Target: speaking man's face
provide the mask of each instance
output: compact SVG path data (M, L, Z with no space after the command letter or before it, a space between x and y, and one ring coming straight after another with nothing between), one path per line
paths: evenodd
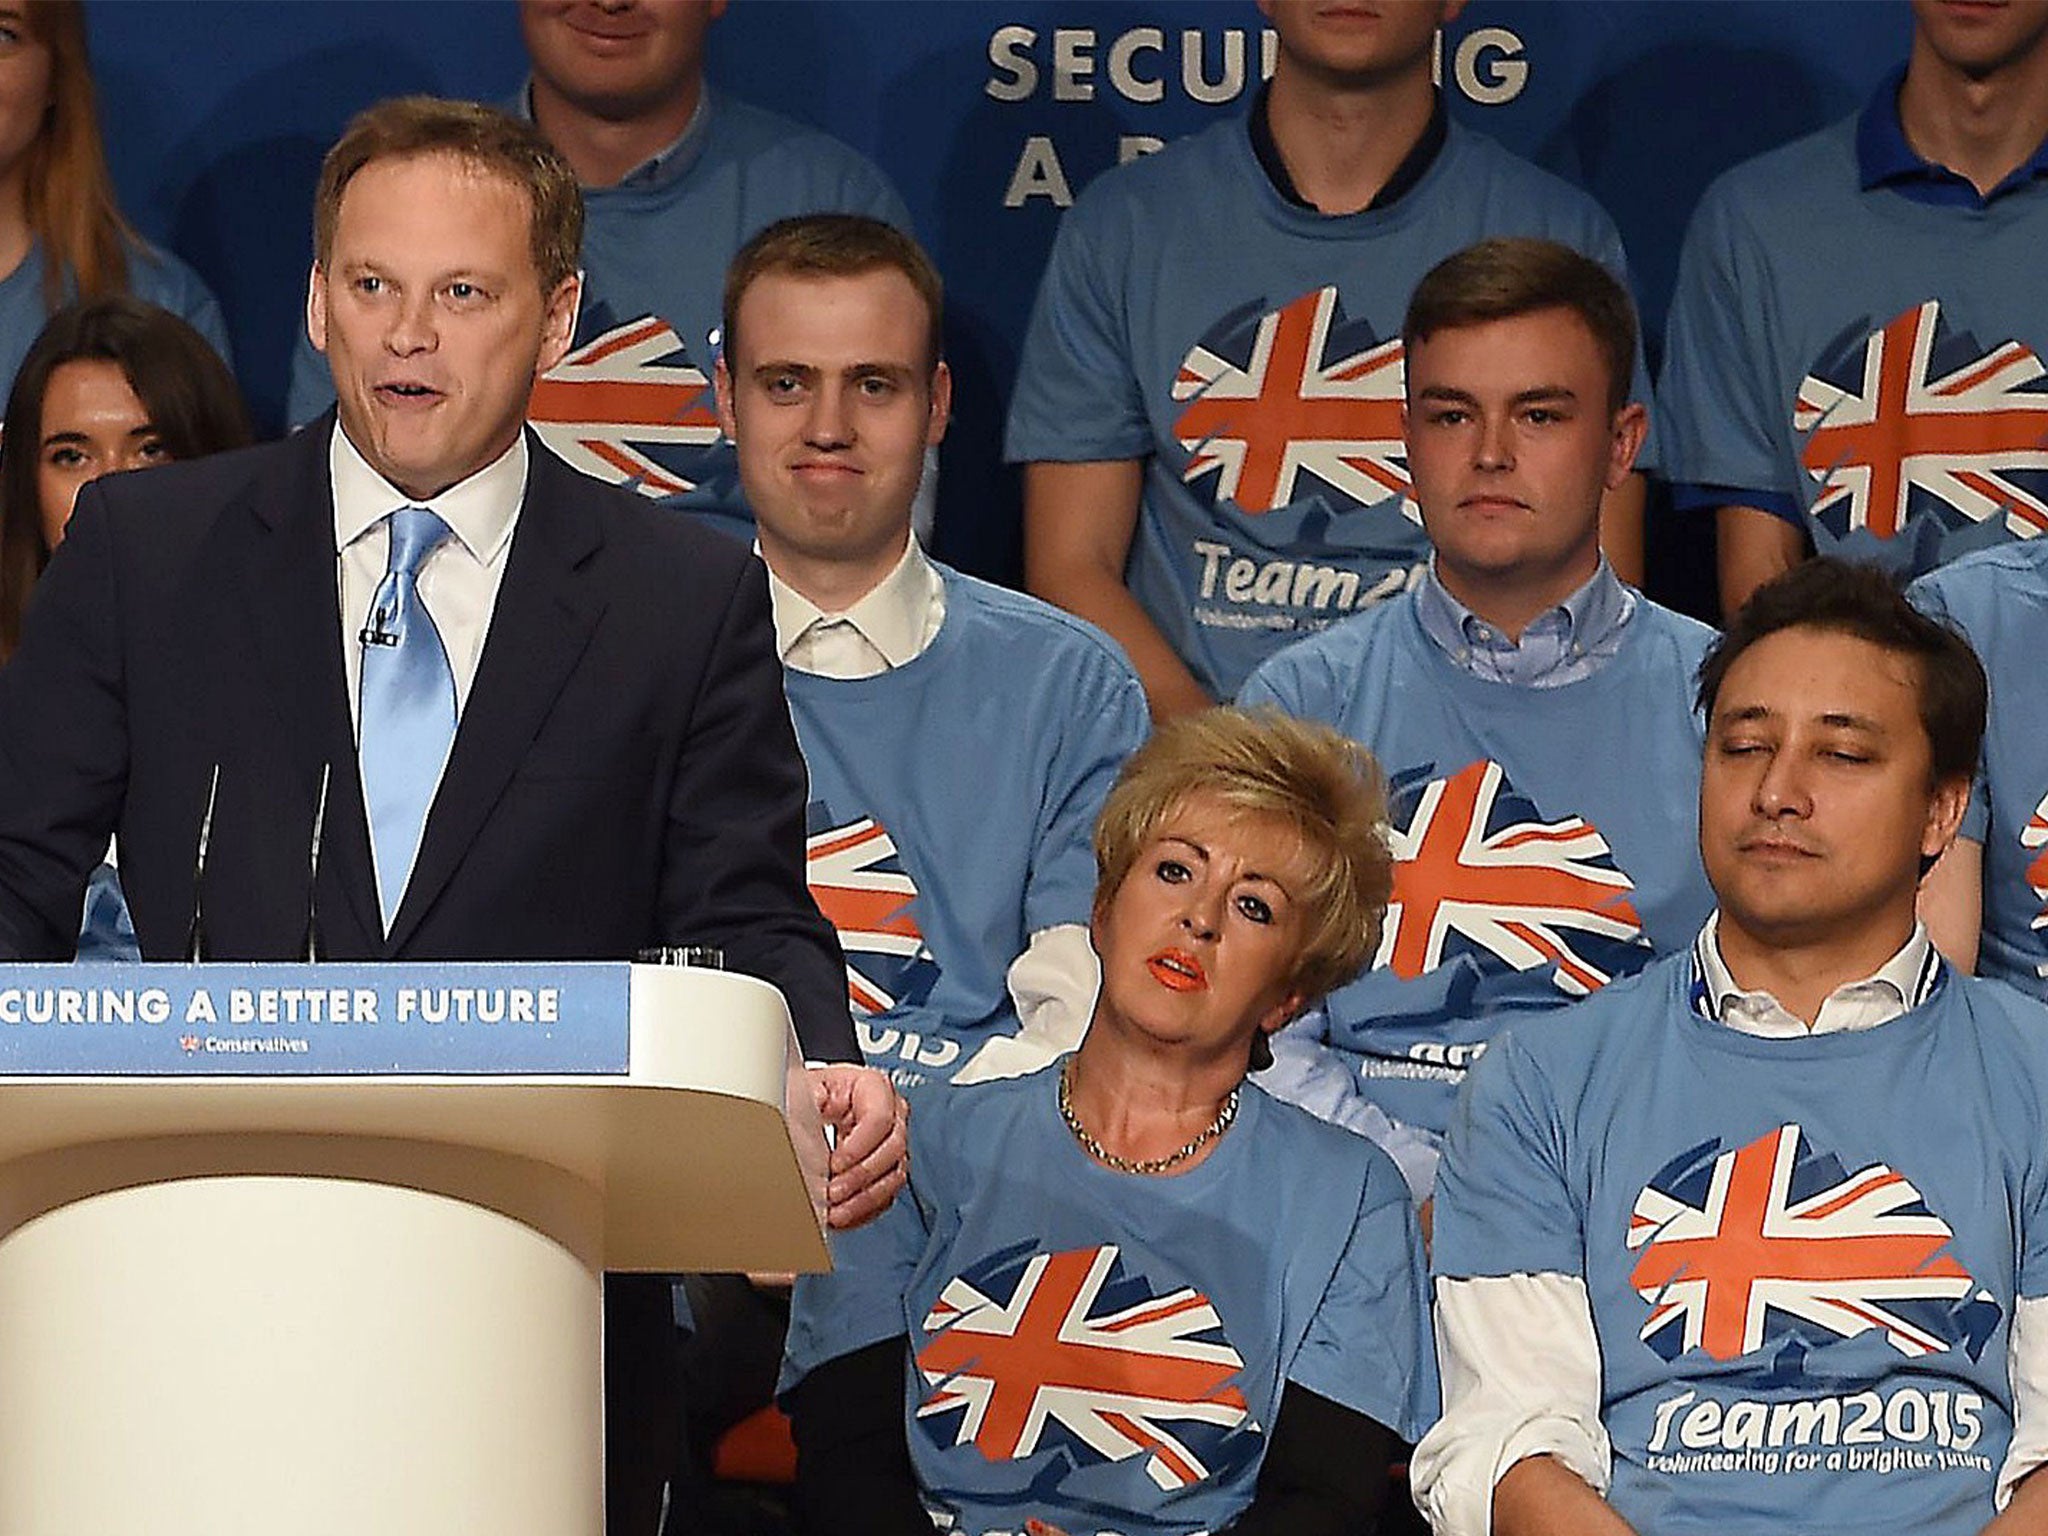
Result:
M909 278L891 267L848 276L820 276L770 271L753 280L741 298L717 379L721 426L736 444L743 490L754 515L762 553L772 568L801 590L810 590L805 576L829 570L830 586L862 591L888 574L905 547L926 450L943 437L950 403L950 378L943 362L933 366L929 311Z
M534 380L567 352L574 324L578 282L569 278L544 295L530 249L530 196L504 176L451 153L371 161L345 187L327 264L314 269L308 304L308 333L329 359L343 431L371 466L416 502L439 494L501 456L520 432Z
M1902 944L1911 925L1922 861L1939 855L1953 836L1968 798L1967 779L1934 780L1931 745L1920 718L1918 662L1851 635L1797 626L1771 634L1738 655L1722 681L1708 726L1701 791L1701 846L1706 872L1720 900L1723 925L1758 947L1837 954L1865 975Z

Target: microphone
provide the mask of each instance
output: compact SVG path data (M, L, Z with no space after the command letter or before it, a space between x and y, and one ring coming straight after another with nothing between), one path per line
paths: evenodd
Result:
M309 850L309 873L307 903L307 922L302 959L308 963L318 963L322 957L323 944L320 937L317 887L324 834L324 821L327 805L332 766L331 762L323 765Z
M395 608L386 609L373 604L368 623L358 634L359 643L364 646L397 646L401 637L390 627L395 617Z
M220 776L220 765L216 762L212 769L208 796L198 834L193 880L193 905L186 943L186 960L192 964L205 960L205 938L203 922L203 880L206 868Z

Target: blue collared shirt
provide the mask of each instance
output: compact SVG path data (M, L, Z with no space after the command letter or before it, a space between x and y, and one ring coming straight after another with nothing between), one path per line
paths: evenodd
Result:
M2048 175L2048 139L2036 148L2032 155L1986 194L1981 194L1967 178L1916 153L1907 140L1897 100L1906 73L1903 66L1888 76L1864 108L1858 120L1856 142L1861 187L1866 190L1887 186L1911 200L1936 206L1981 208Z
M1619 649L1636 608L1636 594L1619 580L1603 556L1593 577L1556 606L1539 615L1524 630L1518 641L1464 606L1442 586L1433 560L1416 589L1417 615L1425 633L1458 667L1483 680L1530 688L1556 688L1593 676Z

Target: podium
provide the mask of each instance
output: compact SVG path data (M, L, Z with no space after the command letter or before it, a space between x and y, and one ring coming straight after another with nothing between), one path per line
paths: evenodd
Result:
M714 970L584 965L25 966L0 969L0 1531L10 1536L135 1532L156 1536L599 1536L602 1526L601 1271L821 1270L825 1145L780 994L763 982Z

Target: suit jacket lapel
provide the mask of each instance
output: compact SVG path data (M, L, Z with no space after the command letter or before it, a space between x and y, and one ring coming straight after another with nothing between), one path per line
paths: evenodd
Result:
M298 432L279 456L276 473L253 486L247 511L262 534L249 542L243 599L254 621L254 650L291 759L302 766L310 792L316 792L322 765L331 765L318 900L325 942L338 954L374 953L382 939L341 649L332 502L327 459L332 414Z
M398 953L454 873L517 770L589 640L605 604L588 568L603 540L597 519L576 503L584 478L563 464L529 432L530 467L528 485L474 681L423 834L422 844L389 939L389 953Z

